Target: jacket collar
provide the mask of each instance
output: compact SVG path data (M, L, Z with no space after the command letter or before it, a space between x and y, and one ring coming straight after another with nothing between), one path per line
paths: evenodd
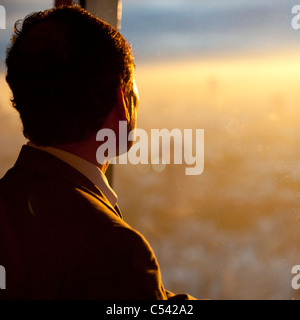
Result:
M114 208L111 205L108 201L104 196L99 188L94 185L91 181L78 171L68 164L54 156L48 153L38 149L25 145L23 145L21 151L15 164L15 167L18 168L24 169L38 175L44 176L53 179L67 182L89 193L95 197L103 203L109 208L117 215L122 218L121 212L118 207Z

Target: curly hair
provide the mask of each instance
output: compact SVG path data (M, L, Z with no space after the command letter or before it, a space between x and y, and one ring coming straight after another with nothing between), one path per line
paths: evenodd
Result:
M82 141L100 129L110 111L114 108L117 97L116 92L119 86L126 87L131 87L134 65L134 61L130 46L117 29L92 15L77 5L60 7L30 14L21 22L16 22L11 44L7 50L6 63L7 69L6 80L12 91L12 105L19 113L22 121L24 136L37 145L44 145L63 144Z

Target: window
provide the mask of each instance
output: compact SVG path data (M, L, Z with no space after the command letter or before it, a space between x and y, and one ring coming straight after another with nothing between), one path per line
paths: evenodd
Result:
M113 186L119 197L119 204L127 222L142 233L148 239L158 258L165 287L175 292L187 292L199 298L222 299L299 299L299 292L292 287L292 267L300 264L298 252L300 216L300 117L299 106L300 66L299 62L300 10L293 1L254 0L250 2L235 0L212 1L208 0L123 0L121 32L132 44L136 59L136 79L140 96L140 102L137 126L147 132L150 138L152 129L179 129L182 134L186 128L193 131L190 147L196 155L196 129L204 129L204 172L199 175L186 175L185 169L191 165L172 163L176 144L171 140L171 164L115 164ZM0 177L13 165L20 148L24 142L18 117L9 104L10 93L5 82L4 54L15 21L33 11L53 7L53 1L10 1L0 3L6 8L6 29L0 31L1 66L0 89Z
M185 165L117 165L115 172L115 186L125 218L146 236L157 255L166 287L177 292L186 291L198 297L217 299L297 299L299 293L291 287L292 266L299 264L297 257L299 238L299 147L300 131L299 94L300 74L298 58L299 48L299 32L292 27L292 19L297 21L297 13L291 13L295 2L289 1L221 1L152 1L123 0L122 33L131 41L136 52L136 78L140 96L138 127L145 128L150 135L151 129L204 129L205 151L204 172L197 176L185 176Z

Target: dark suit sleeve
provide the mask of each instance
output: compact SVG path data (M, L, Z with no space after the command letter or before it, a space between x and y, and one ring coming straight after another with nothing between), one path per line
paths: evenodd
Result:
M196 298L186 293L180 294L176 294L168 290L165 290L166 294L168 300L197 300Z
M157 261L152 250L146 240L137 232L129 228L119 226L110 229L106 231L105 240L103 244L104 235L94 235L83 247L80 251L72 269L68 272L68 276L62 292L62 299L89 299L112 300L153 300L168 299L163 287L159 267Z

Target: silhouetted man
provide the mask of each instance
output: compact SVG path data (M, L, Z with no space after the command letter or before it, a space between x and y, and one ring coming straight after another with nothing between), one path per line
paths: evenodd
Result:
M113 130L118 138L120 121L127 121L128 132L135 128L138 103L138 96L134 79L134 63L130 48L124 38L115 28L91 15L78 6L61 7L32 14L25 19L22 25L17 26L11 45L7 52L7 81L13 93L12 105L19 112L25 137L30 141L23 146L15 165L0 181L0 264L6 268L6 290L0 290L0 298L8 299L194 299L186 294L176 295L165 290L161 281L159 266L152 250L144 237L124 222L117 204L117 196L109 185L104 174L109 162L100 164L96 161L96 152L101 142L95 141L98 130L105 128Z

